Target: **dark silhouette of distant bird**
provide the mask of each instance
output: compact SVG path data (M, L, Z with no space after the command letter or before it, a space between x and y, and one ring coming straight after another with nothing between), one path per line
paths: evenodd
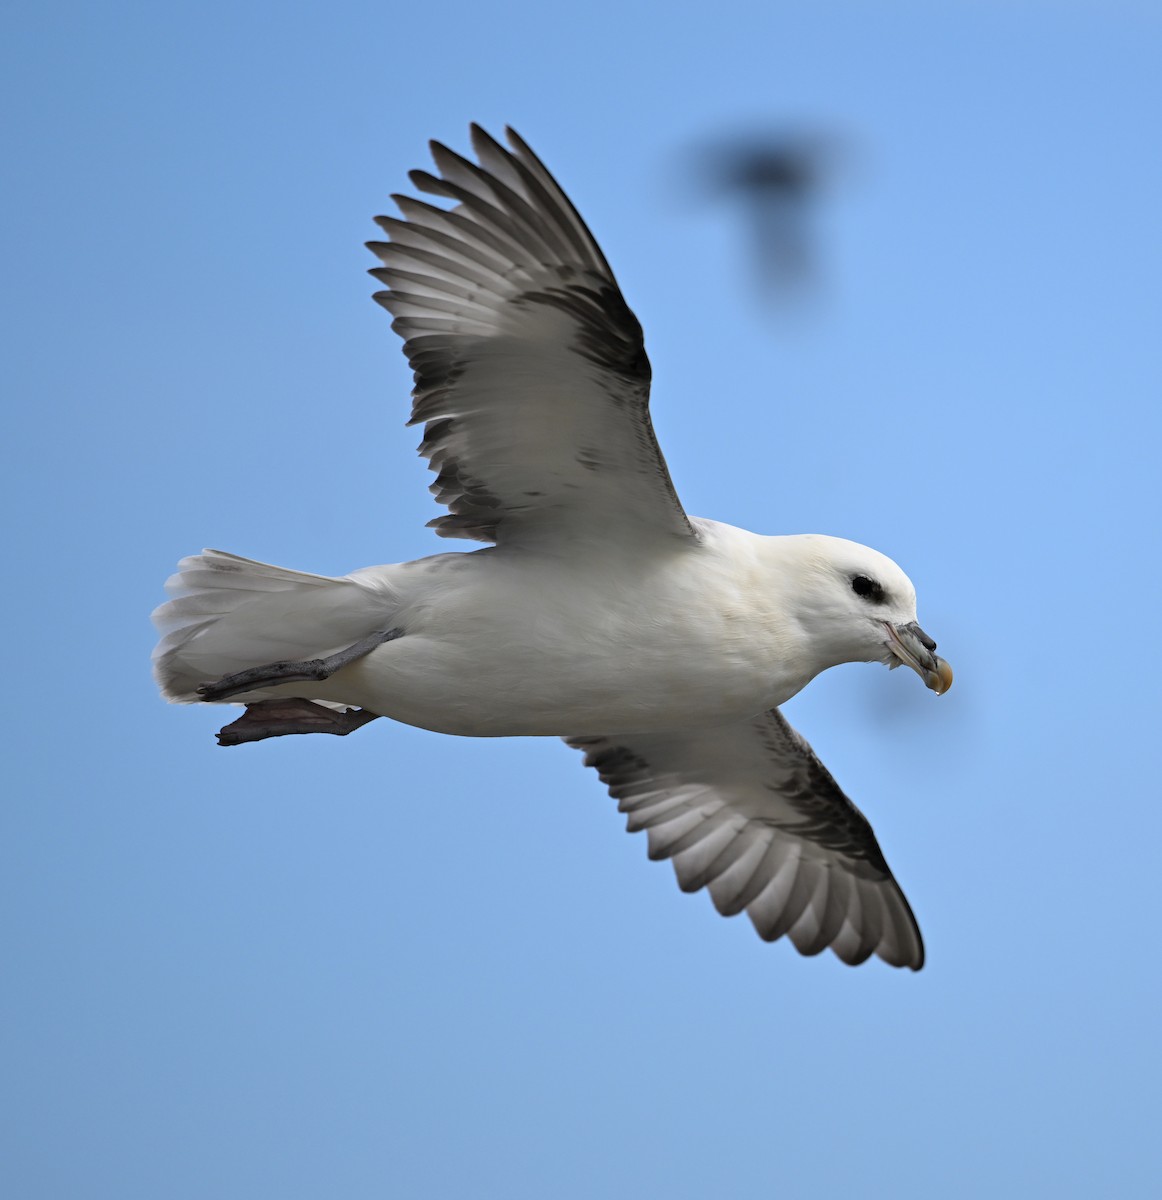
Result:
M688 153L689 169L698 192L707 197L738 197L747 227L747 256L753 268L753 278L764 300L785 300L799 298L817 279L817 250L810 226L817 203L833 172L838 147L835 139L818 133L771 131L724 137L703 142Z

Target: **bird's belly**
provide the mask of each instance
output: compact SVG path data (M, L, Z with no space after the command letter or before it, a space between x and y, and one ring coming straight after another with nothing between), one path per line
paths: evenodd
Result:
M339 700L432 731L471 736L571 735L657 731L744 719L782 702L799 687L788 687L784 672L743 645L705 635L676 640L672 631L658 631L632 639L610 638L608 628L590 629L576 623L549 636L531 636L528 629L504 628L499 625L482 636L479 628L470 636L415 634L384 645L321 684L316 698Z

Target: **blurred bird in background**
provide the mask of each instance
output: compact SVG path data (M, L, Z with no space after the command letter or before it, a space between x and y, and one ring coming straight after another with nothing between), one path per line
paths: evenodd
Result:
M839 137L816 129L771 127L704 138L684 152L684 172L693 195L705 201L733 201L742 212L745 240L744 254L751 267L752 283L761 301L770 305L796 304L806 299L819 283L819 253L813 224L822 197L835 178L844 153Z

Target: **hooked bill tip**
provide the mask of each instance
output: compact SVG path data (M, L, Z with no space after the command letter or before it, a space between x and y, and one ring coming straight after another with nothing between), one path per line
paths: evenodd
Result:
M942 695L948 691L952 685L953 679L953 673L950 664L945 660L936 656L936 669L929 672L926 681L929 688L935 691L938 695Z

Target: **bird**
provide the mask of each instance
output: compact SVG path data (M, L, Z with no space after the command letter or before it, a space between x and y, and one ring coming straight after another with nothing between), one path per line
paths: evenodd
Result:
M813 212L833 175L842 148L835 137L806 129L759 129L743 135L721 135L692 148L686 175L704 197L738 199L748 234L747 255L760 298L769 301L793 301L803 299L815 278L817 255L811 228Z
M651 371L641 329L593 235L548 169L511 127L504 144L473 124L474 161L432 141L435 172L411 171L412 185L433 200L394 194L400 215L375 218L386 239L367 243L381 264L371 270L415 377L410 423L423 426L420 452L436 475L430 489L446 511L428 523L438 535L485 545L331 577L301 572L210 549L181 560L153 617L161 636L153 655L154 678L170 703L243 705L243 714L218 733L219 744L233 746L291 734L348 734L381 717L452 736L559 736L596 771L633 831L646 831L650 859L671 859L683 891L706 889L720 914L746 913L764 941L786 937L803 956L829 950L851 966L875 956L893 966L921 969L925 951L917 921L865 818L778 709L823 670L849 661L908 666L938 695L949 689L953 673L917 620L916 590L900 566L874 549L828 534L764 535L685 513L648 417Z

